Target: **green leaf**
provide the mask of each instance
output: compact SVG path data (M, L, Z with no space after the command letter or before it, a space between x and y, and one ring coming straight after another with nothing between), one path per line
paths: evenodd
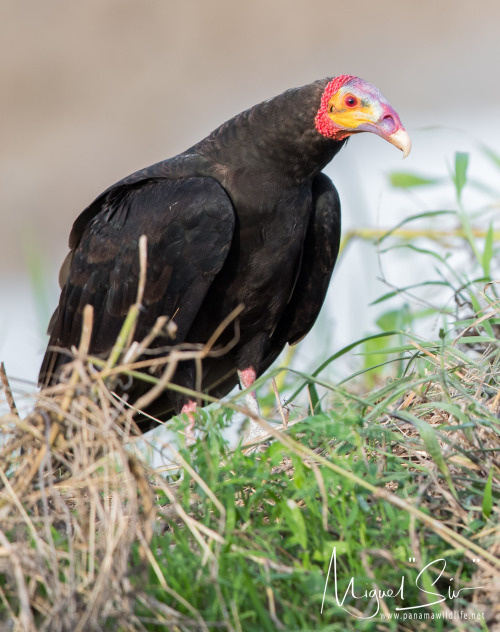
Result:
M304 550L307 550L307 531L302 511L293 499L288 499L286 502L286 512L290 527L294 535L292 539L298 543Z
M322 550L315 550L312 556L314 560L322 562L324 561L328 562L332 559L333 550L335 547L337 557L348 554L350 551L348 542L341 540L324 540Z
M294 469L293 484L296 489L300 489L304 486L306 479L305 467L303 462L301 458L295 454L292 453L290 456Z
M411 222L416 221L423 219L427 219L436 217L444 215L456 215L456 211L442 209L444 210L428 211L424 212L413 215L404 219L389 230L381 237L379 238L378 243L380 243L399 229Z
M356 494L356 499L359 506L362 511L366 513L370 513L372 509L362 494Z
M357 355L362 356L368 356L376 354L380 354L382 352L386 355L392 355L402 353L408 351L417 351L414 345L403 345L388 347L384 346L379 348L374 348L373 350L368 347L364 350L358 353ZM420 345L424 348L434 349L438 349L436 345L432 343L427 343Z
M455 171L454 180L456 189L457 199L460 203L463 189L466 183L467 179L467 172L469 160L469 154L464 152L456 152L455 157Z
M493 255L494 233L494 229L493 224L491 221L486 235L483 254L482 259L482 265L485 275L489 278L491 269L491 260Z
M382 337L389 337L395 334L402 333L399 331L391 331L389 332L383 332L368 336L354 342L342 348L342 349L335 353L326 360L313 372L311 376L307 376L298 371L289 369L290 373L294 373L301 376L307 380L304 383L298 387L288 399L289 402L293 401L305 387L312 383L310 377L316 378L321 372L333 362L347 353L356 347L361 345L370 339Z
M403 189L422 186L433 186L443 181L439 178L422 177L413 173L405 172L393 172L389 174L389 180L392 187L397 188L403 188Z
M469 295L476 317L479 317L482 311L482 308L476 295L473 291L469 291ZM486 319L481 323L486 332L491 338L495 338L495 334L493 330L490 322ZM464 342L467 342L467 337L465 337ZM470 324L476 320L474 319Z
M484 490L482 505L482 512L487 519L490 515L492 510L493 505L492 488L492 479L493 471L491 468L489 474Z
M385 301L391 298L400 294L416 288L427 286L442 286L449 287L449 283L441 281L428 281L426 282L421 282L406 286L393 291L387 293L375 300L369 305L375 305Z
M498 344L498 340L493 334L490 336L462 336L460 339L460 344L470 345L474 344L491 344L495 345ZM482 325L484 326L488 321L483 321Z
M321 413L320 399L315 385L312 381L308 385L308 389L310 397L311 407L311 415L314 415L316 413Z
M412 243L408 242L403 242L380 249L380 253L383 254L399 249L407 250L421 254L431 256L437 259L437 261L446 265L445 257L441 256L438 252L424 248L418 247ZM444 235L439 235L431 231L426 235L421 236L437 242L442 242ZM453 235L450 231L449 238L453 238Z

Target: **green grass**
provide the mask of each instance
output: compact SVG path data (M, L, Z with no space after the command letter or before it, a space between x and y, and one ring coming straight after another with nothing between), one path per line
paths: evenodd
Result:
M200 437L195 446L179 449L177 469L154 468L139 460L130 435L130 413L107 395L121 350L99 372L88 372L84 338L69 382L38 399L38 412L25 423L12 414L0 420L9 441L0 454L0 621L12 620L19 630L275 631L494 630L500 623L495 612L500 578L499 473L500 361L499 234L490 214L500 197L492 192L483 209L465 209L463 199L469 185L490 191L487 185L468 181L469 156L457 153L448 180L427 175L392 174L391 185L413 191L415 187L443 187L450 192L450 209L420 212L389 231L359 231L346 237L370 240L377 249L431 270L431 276L408 288L390 288L377 302L385 307L375 330L313 368L279 366L259 380L259 396L270 441L252 454L241 446L230 449L222 431L234 421L242 397L211 406L199 413ZM331 369L346 356L357 361L357 371L342 380L331 380ZM157 435L148 449L169 451ZM500 160L490 149L483 151L500 170ZM272 378L276 380L283 411L278 410ZM182 431L183 419L174 419L170 425ZM283 413L289 428L280 428Z

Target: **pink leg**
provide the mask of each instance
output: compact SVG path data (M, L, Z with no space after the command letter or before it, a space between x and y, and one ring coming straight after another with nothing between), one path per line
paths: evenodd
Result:
M252 386L256 379L256 372L251 366L243 370L238 371L241 387L246 390ZM260 416L260 411L255 391L251 391L246 397L245 399L247 406L252 413L257 416Z
M244 389L249 388L255 382L256 378L256 371L252 367L248 367L248 368L238 371L240 382Z
M238 372L240 383L243 389L247 389L252 386L256 379L256 371L251 367L250 367ZM250 418L250 426L244 442L247 443L251 443L258 438L264 433L261 426L252 418ZM261 415L255 391L251 391L245 398L245 401L248 408L253 415L259 418Z
M182 407L181 414L186 414L188 418L189 422L185 430L185 434L186 446L193 445L195 442L194 427L195 429L195 419L194 414L197 410L197 405L196 401L191 400Z

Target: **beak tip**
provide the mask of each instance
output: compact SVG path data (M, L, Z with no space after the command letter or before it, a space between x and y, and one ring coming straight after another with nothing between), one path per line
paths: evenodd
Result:
M409 135L402 127L395 132L388 138L389 142L398 148L403 152L403 159L407 158L411 151L412 144Z

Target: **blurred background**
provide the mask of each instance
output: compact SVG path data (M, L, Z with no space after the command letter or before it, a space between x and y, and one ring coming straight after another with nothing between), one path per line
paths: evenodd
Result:
M340 191L345 229L369 226L390 227L409 214L428 208L424 192L411 197L390 189L387 176L390 171L405 169L432 176L446 176L456 150L472 152L470 172L487 178L490 164L474 152L481 140L500 152L500 130L498 121L500 40L498 32L500 4L493 0L484 0L479 4L461 0L406 2L399 0L345 2L317 0L253 0L245 3L232 0L88 0L79 3L60 0L19 0L0 3L0 356L18 389L33 390L46 341L44 331L58 298L57 272L67 250L67 240L73 220L104 188L131 172L184 150L232 115L282 91L326 76L353 73L375 84L397 110L413 141L413 152L404 164L397 150L373 135L356 136L326 170ZM300 347L305 361L313 363L369 331L377 310L368 304L388 288L381 278L405 285L418 273L409 261L392 263L381 268L375 248L364 242L351 246L335 272L328 303L309 343Z

